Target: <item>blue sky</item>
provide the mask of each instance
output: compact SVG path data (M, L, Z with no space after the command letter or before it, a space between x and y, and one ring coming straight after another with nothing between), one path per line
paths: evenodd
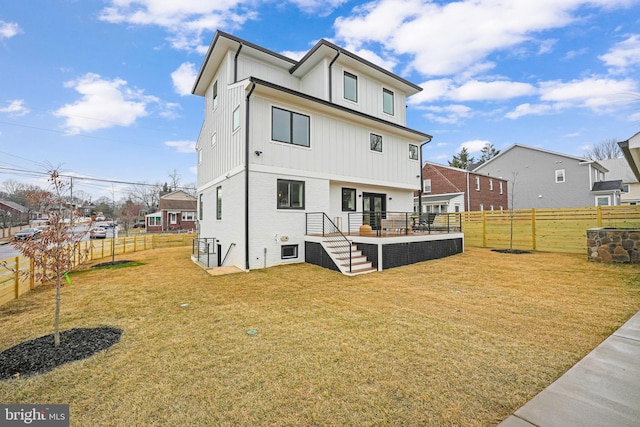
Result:
M191 87L216 28L298 60L323 37L425 88L408 102L407 126L435 136L425 149L424 159L444 164L465 145L476 158L486 141L501 150L518 143L579 156L590 146L610 139L625 140L640 130L640 0L482 0L466 1L385 0L368 2L336 0L27 0L4 1L0 9L0 184L7 180L37 182L33 176L8 170L44 171L48 165L59 166L65 174L128 182L164 183L176 171L183 185L196 183L196 159L194 147L203 119L204 99L190 94ZM95 196L125 197L127 184L76 180L74 187Z

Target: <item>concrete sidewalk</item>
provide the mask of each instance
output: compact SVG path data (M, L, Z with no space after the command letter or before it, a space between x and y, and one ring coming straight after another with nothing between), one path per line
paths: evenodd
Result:
M619 329L558 379L499 425L499 427L551 427L590 426L640 427L640 311Z

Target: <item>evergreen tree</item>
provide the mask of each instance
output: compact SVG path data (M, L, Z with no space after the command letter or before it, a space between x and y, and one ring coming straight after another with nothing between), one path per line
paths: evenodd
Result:
M448 162L449 166L450 166L462 169L467 169L469 165L473 164L475 159L469 155L469 153L466 147L463 147L459 153L453 156L453 160Z
M482 155L481 153L480 162L482 162L483 163L492 158L496 156L500 153L500 151L495 149L495 148L492 144L488 142L481 150Z

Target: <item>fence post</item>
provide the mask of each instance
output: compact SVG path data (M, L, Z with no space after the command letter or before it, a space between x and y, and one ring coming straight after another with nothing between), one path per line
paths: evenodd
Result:
M481 213L482 225L482 243L483 241L482 247L486 247L487 245L486 240L487 242L486 229L486 211L483 210Z
M15 275L14 282L15 280L14 287L15 298L16 300L19 296L19 277L20 269L19 258L17 255L15 258Z
M535 209L531 209L532 233L532 248L535 252L536 248L536 216Z
M602 227L602 208L601 206L597 206L597 227Z

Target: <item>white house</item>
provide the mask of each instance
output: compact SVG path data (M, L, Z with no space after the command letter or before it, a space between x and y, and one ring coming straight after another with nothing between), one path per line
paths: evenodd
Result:
M198 162L198 230L200 238L215 238L219 265L235 265L246 271L285 263L305 261L311 217L328 218L341 231L345 231L350 221L349 213L367 211L412 211L413 193L420 188L420 148L432 138L428 134L406 127L406 97L418 93L421 88L325 40L320 40L299 62L223 32L219 31L215 34L191 92L204 98L204 120L196 146Z

